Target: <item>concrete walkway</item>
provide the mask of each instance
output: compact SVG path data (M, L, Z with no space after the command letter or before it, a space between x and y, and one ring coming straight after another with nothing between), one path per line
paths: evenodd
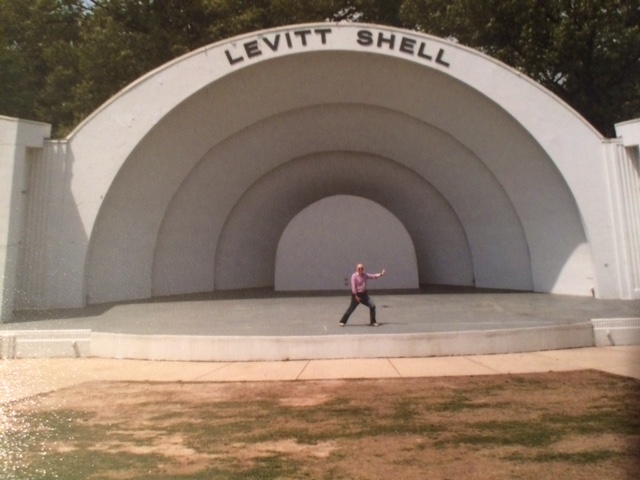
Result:
M86 382L104 381L204 382L285 381L370 378L397 378L507 374L595 369L613 374L640 379L640 346L619 346L615 347L596 347L512 354L417 358L392 358L261 362L182 362L121 360L98 358L28 359L0 360L0 404L22 399Z

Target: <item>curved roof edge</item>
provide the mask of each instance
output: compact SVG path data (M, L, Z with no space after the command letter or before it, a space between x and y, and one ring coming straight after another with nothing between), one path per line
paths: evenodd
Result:
M76 126L66 139L71 140L99 115L113 106L137 88L143 86L163 72L169 71L174 67L194 59L203 54L208 57L209 52L224 51L228 65L210 78L210 83L244 67L282 55L322 50L329 51L377 49L375 53L393 56L418 63L422 59L427 66L448 67L448 63L444 57L445 47L454 51L462 51L490 63L519 78L542 92L572 114L601 140L606 138L576 110L555 94L542 85L518 70L478 50L434 36L416 31L381 25L361 23L342 23L324 22L287 25L247 33L206 45L174 59L152 70L130 83L105 102ZM351 46L343 41L335 42L329 38L334 29L343 30L357 30L355 40ZM383 32L400 36L396 43L391 43L390 37L374 38L374 32L379 34ZM308 39L312 34L320 37L321 43L310 47ZM436 43L439 47L437 52L426 49L427 41ZM281 53L279 48L287 48L286 53ZM192 82L185 82L185 87ZM190 94L200 88L195 88Z

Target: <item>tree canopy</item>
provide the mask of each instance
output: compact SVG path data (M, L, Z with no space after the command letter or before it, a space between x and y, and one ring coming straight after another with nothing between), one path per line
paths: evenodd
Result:
M614 123L640 116L640 0L314 0L306 2L290 0L0 0L0 114L53 123L55 137L63 136L97 107L133 80L168 61L201 46L247 32L289 24L329 21L356 21L407 28L454 40L486 53L523 72L555 93L573 107L605 135L612 136Z

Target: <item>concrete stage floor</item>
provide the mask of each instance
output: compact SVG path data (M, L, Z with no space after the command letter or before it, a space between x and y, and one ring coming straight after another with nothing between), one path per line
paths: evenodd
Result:
M456 288L432 287L410 292L371 291L377 305L379 328L368 327L368 309L360 305L345 328L338 327L338 321L349 303L349 296L343 292L307 292L287 294L270 290L237 291L163 298L150 301L100 305L79 309L38 312L19 312L13 322L0 325L0 335L29 331L52 332L90 331L88 351L75 345L75 356L98 356L114 358L221 361L234 360L269 360L315 358L339 358L404 357L504 353L594 346L592 319L640 318L640 301L600 300L586 297Z

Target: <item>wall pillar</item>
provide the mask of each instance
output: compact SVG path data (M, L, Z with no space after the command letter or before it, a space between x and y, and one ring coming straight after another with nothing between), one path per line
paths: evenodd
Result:
M640 118L616 125L616 131L619 138L611 147L608 164L608 177L612 199L614 226L617 241L618 261L620 268L620 289L622 298L631 299L640 299L640 157L639 153L640 137Z
M23 241L24 231L25 212L27 201L28 170L27 163L30 149L43 147L45 138L50 136L51 126L47 124L0 116L0 271L2 275L0 279L0 323L11 321L13 313L21 246Z

